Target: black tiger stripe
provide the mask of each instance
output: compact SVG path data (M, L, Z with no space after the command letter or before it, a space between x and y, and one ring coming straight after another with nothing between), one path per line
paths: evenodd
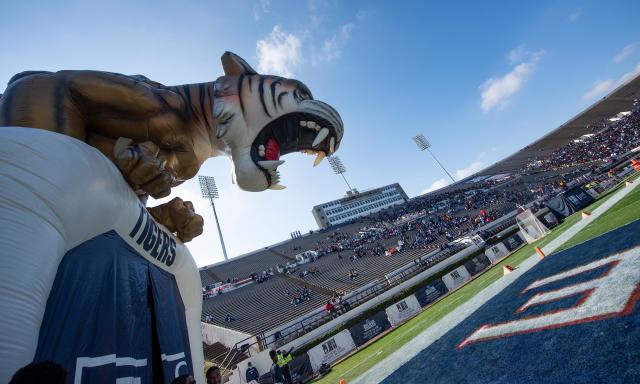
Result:
M0 97L0 104L2 108L0 116L0 125L7 125L11 124L12 118L12 101L15 92L13 92L9 89Z
M278 105L279 105L281 109L282 107L281 100L283 96L285 96L290 92L285 91L283 92L282 92L278 95L277 99Z
M203 116L207 127L211 127L209 120L207 116L207 110L205 106L205 84L203 83L199 83L198 85L199 95L199 99L201 111L201 113Z
M268 110L265 103L264 96L264 82L265 78L263 75L260 79L259 86L260 100L264 111L267 116L272 117L268 111Z
M276 100L276 86L282 82L279 80L275 80L271 82L270 87L272 99L273 107L274 105L274 110L277 111Z
M241 109L243 116L245 116L245 111L243 103L242 92L242 87L245 76L244 74L242 75L240 75L238 82L238 87L237 91L240 103Z
M59 133L64 133L65 118L64 113L64 90L68 86L63 83L56 85L54 93L54 105L55 127L55 131Z
M189 109L192 109L192 102L190 89L189 85L182 85L182 90L184 94L184 95L187 99L187 101L189 105Z

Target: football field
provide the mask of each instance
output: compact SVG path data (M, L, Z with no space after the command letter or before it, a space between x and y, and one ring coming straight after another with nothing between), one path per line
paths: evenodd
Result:
M415 375L417 382L428 382L427 377L418 374L418 370L434 373L439 363L446 371L457 364L468 365L473 358L463 361L448 361L443 356L443 351L433 352L439 339L455 338L459 336L457 332L466 333L465 323L469 327L477 326L474 316L478 316L492 301L509 294L508 286L521 272L508 279L502 277L502 265L518 266L526 260L532 265L524 265L521 271L532 268L525 276L535 276L561 268L550 262L556 255L582 253L586 249L593 249L595 253L591 258L607 257L605 248L600 249L592 243L568 249L575 245L632 222L640 217L640 188L624 191L622 185L618 188L592 204L587 210L600 214L598 218L583 223L579 213L572 215L546 237L536 243L524 247L459 289L439 301L406 323L334 366L332 372L319 381L325 383L337 383L341 377L348 382L377 382L388 376L385 382L410 382ZM614 244L617 238L622 238L620 247L630 247L638 237L632 230L625 232L610 232L598 240L603 244ZM556 254L551 255L539 266L531 261L534 245L544 249L551 243L555 243ZM486 293L485 289L502 279L506 281L505 285L496 289L491 295L492 299L485 304L482 298ZM517 318L529 316L533 313L555 311L549 305L536 305ZM398 372L413 372L405 377L398 377L392 364L387 364L395 358L395 364L398 364L397 354L403 354L402 365L398 365ZM462 377L439 376L439 381L446 380L451 382L464 381ZM434 340L418 342L418 335L429 332ZM457 325L450 329L441 325L451 318ZM456 349L454 344L452 357L466 353L464 348ZM573 260L577 263L588 261L574 256L568 256L561 259ZM616 195L620 190L627 195L608 202L609 197ZM529 275L546 264L550 265L540 273ZM472 299L481 303L474 307L468 305ZM563 300L556 300L555 305L568 304ZM379 378L371 373L386 371ZM480 347L473 345L466 350ZM605 209L597 209L605 203ZM510 286L517 286L518 280ZM511 300L512 306L518 302Z

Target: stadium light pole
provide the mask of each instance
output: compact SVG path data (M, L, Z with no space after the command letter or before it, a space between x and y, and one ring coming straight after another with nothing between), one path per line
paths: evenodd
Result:
M340 174L349 188L349 191L352 191L353 189L348 182L344 174L346 171L346 169L342 162L340 158L336 156L330 156L328 159L329 162L331 167L335 174Z
M226 249L217 214L214 202L214 199L219 198L218 190L215 182L215 178L210 176L205 176L199 175L199 181L202 194L202 197L209 200L213 209L215 219L223 253L225 260L228 260Z
M453 182L455 183L456 181L453 177L446 169L442 164L430 150L431 145L429 141L427 140L423 134L419 134L415 136L414 135L413 139L416 144L421 151L427 150L442 169L449 177L452 181Z

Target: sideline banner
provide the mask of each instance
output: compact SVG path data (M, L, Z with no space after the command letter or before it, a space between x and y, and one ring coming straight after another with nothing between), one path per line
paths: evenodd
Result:
M420 305L424 307L433 302L447 292L447 288L443 282L440 278L439 278L427 285L420 288L414 293Z
M410 317L416 314L420 311L421 307L418 301L414 295L410 295L404 299L386 308L385 311L390 322L393 327Z
M443 282L450 291L456 288L461 285L467 281L471 278L470 274L464 266L461 266L450 272L442 277Z
M495 263L502 258L508 255L509 251L507 247L501 242L489 247L485 249L485 254L487 258L492 262L490 263Z
M492 263L484 254L480 254L465 263L464 265L469 273L473 276L482 271Z
M293 382L296 383L305 383L311 380L313 376L313 369L311 365L310 359L308 354L304 352L304 354L295 358L295 359L288 363L290 370Z
M380 311L365 320L351 327L349 330L354 341L355 345L359 347L391 327L391 325L384 311Z
M309 350L308 353L311 365L314 371L317 371L323 363L330 364L355 349L355 344L348 330L343 330L329 339Z

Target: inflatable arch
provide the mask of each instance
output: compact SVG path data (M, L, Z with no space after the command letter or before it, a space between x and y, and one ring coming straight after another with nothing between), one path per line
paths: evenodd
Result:
M16 370L32 361L52 360L64 366L68 373L67 383L135 383L158 382L160 377L167 383L180 374L192 373L198 383L204 383L201 327L201 282L194 260L185 246L165 228L152 219L112 162L94 148L69 136L36 129L1 127L0 136L0 315L0 382L7 382Z

